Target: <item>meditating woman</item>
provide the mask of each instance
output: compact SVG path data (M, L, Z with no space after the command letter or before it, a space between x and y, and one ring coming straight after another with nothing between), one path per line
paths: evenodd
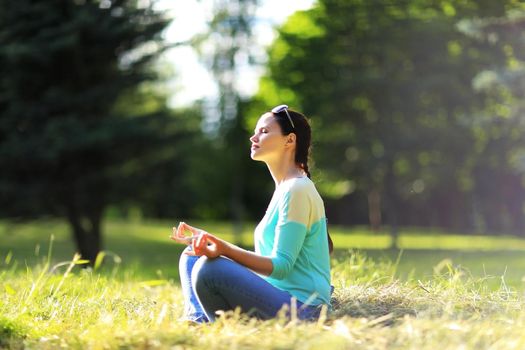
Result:
M323 304L329 308L331 289L329 252L333 248L327 231L324 204L310 177L308 162L311 143L311 128L305 116L289 109L286 105L281 105L262 115L256 125L251 141L251 159L265 162L275 183L275 190L265 215L255 229L254 238L255 252L248 251L219 238L212 234L182 222L173 231L172 240L189 245L181 256L179 264L181 282L185 305L185 319L196 322L214 322L219 310L233 310L239 307L245 313L263 319L273 318L284 308L283 314L289 316L292 309L297 311L298 319L312 319L318 317ZM190 232L192 236L186 236L185 232Z

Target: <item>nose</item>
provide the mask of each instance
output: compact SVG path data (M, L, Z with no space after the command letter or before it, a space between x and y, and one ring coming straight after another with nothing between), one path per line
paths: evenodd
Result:
M248 139L252 142L257 142L257 135L255 134Z

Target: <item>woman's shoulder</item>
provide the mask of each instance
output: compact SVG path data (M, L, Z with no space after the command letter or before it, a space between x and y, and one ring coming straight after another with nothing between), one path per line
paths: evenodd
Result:
M307 187L311 182L311 180L307 177L298 177L294 178L288 179L281 184L282 188L289 189L299 189Z
M309 216L309 220L316 219L316 221L324 217L324 203L315 186L311 179L306 177L287 180L283 185L287 185L282 189L285 191L282 195L282 203L287 203L290 209L288 217L291 221L303 222L304 216L305 215ZM309 227L311 223L307 225Z
M299 177L297 178L289 179L282 184L283 188L281 189L285 192L294 193L317 193L316 187L313 182L307 177Z

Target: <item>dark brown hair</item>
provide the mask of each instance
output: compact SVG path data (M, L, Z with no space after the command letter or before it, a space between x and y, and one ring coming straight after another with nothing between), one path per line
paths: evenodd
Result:
M287 116L285 111L277 113L273 113L274 116L281 129L282 135L288 135L293 132L296 136L296 141L295 160L296 164L302 168L309 178L311 178L311 176L308 165L311 154L311 127L306 117L301 113L288 109L288 114ZM327 228L327 234L329 249L329 253L333 253L333 243ZM288 117L292 118L293 126ZM326 220L326 224L328 225L328 220Z
M295 160L296 164L302 168L310 179L311 175L309 170L308 163L310 157L311 141L311 128L307 119L304 115L296 111L288 109L289 115L293 122L293 127L285 111L278 113L273 113L277 122L280 126L283 135L287 135L293 132L296 136L296 145Z

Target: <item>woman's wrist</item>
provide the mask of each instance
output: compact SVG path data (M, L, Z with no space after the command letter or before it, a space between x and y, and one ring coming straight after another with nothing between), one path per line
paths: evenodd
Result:
M232 253L235 246L232 244L226 241L222 240L223 243L222 252L221 256L222 255L229 258L232 258Z

